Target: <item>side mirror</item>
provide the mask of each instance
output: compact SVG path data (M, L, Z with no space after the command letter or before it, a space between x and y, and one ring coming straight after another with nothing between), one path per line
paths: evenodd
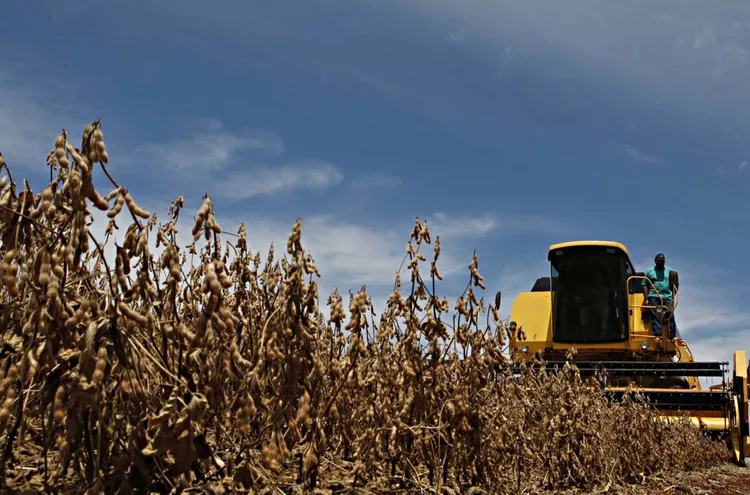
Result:
M498 309L500 308L501 300L501 291L498 291L495 296L495 308Z

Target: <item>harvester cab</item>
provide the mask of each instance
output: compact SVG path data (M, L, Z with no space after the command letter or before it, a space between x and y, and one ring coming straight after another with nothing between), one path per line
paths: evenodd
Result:
M552 245L548 250L549 276L539 278L529 292L521 292L512 305L509 327L511 331L510 353L512 358L525 361L532 365L535 357L546 362L549 368L572 357L582 376L597 380L614 401L636 388L665 419L686 415L706 432L725 438L734 453L736 462L741 463L750 452L750 437L748 431L748 362L745 350L734 353L732 380L728 380L728 362L696 362L687 342L680 337L671 338L671 312L676 308L677 294L671 308L663 302L655 306L644 306L644 285L648 287L651 281L635 268L625 246L617 242L603 241L580 241ZM654 314L661 323L661 335L655 335L653 325ZM703 388L700 378L712 378L715 385ZM677 293L679 281L675 272L671 283ZM499 307L499 292L495 301Z

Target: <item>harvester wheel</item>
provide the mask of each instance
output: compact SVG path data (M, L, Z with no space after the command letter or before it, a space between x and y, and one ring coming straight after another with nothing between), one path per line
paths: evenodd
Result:
M745 466L745 440L741 430L741 426L739 400L738 396L734 395L730 407L730 417L731 449L733 460L738 466Z
M737 442L740 446L739 451L735 455L741 455L744 462L744 456L750 455L750 425L748 419L748 375L750 375L750 367L745 368L748 363L746 351L739 350L734 352L734 370L732 378L732 384L733 394L737 409L736 414L738 426L738 438Z

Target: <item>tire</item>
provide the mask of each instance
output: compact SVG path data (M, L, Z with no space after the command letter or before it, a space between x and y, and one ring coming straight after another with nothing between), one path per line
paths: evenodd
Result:
M730 403L730 449L734 463L741 467L746 467L745 460L746 455L745 448L745 440L741 430L741 420L738 396L734 395Z

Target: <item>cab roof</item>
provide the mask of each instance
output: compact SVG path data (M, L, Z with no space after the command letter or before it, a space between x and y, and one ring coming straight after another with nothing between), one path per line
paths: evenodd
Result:
M626 247L621 243L613 241L589 240L583 240L579 241L573 241L560 243L551 245L548 250L548 259L552 252L556 250L573 247L590 246L612 247L621 251L625 254L632 267L632 261Z
M618 242L612 241L588 240L582 240L580 241L574 241L566 242L555 244L550 246L548 250L550 252L554 250L570 247L583 246L596 246L613 247L618 248L624 252L624 253L629 254L627 248L622 244Z

